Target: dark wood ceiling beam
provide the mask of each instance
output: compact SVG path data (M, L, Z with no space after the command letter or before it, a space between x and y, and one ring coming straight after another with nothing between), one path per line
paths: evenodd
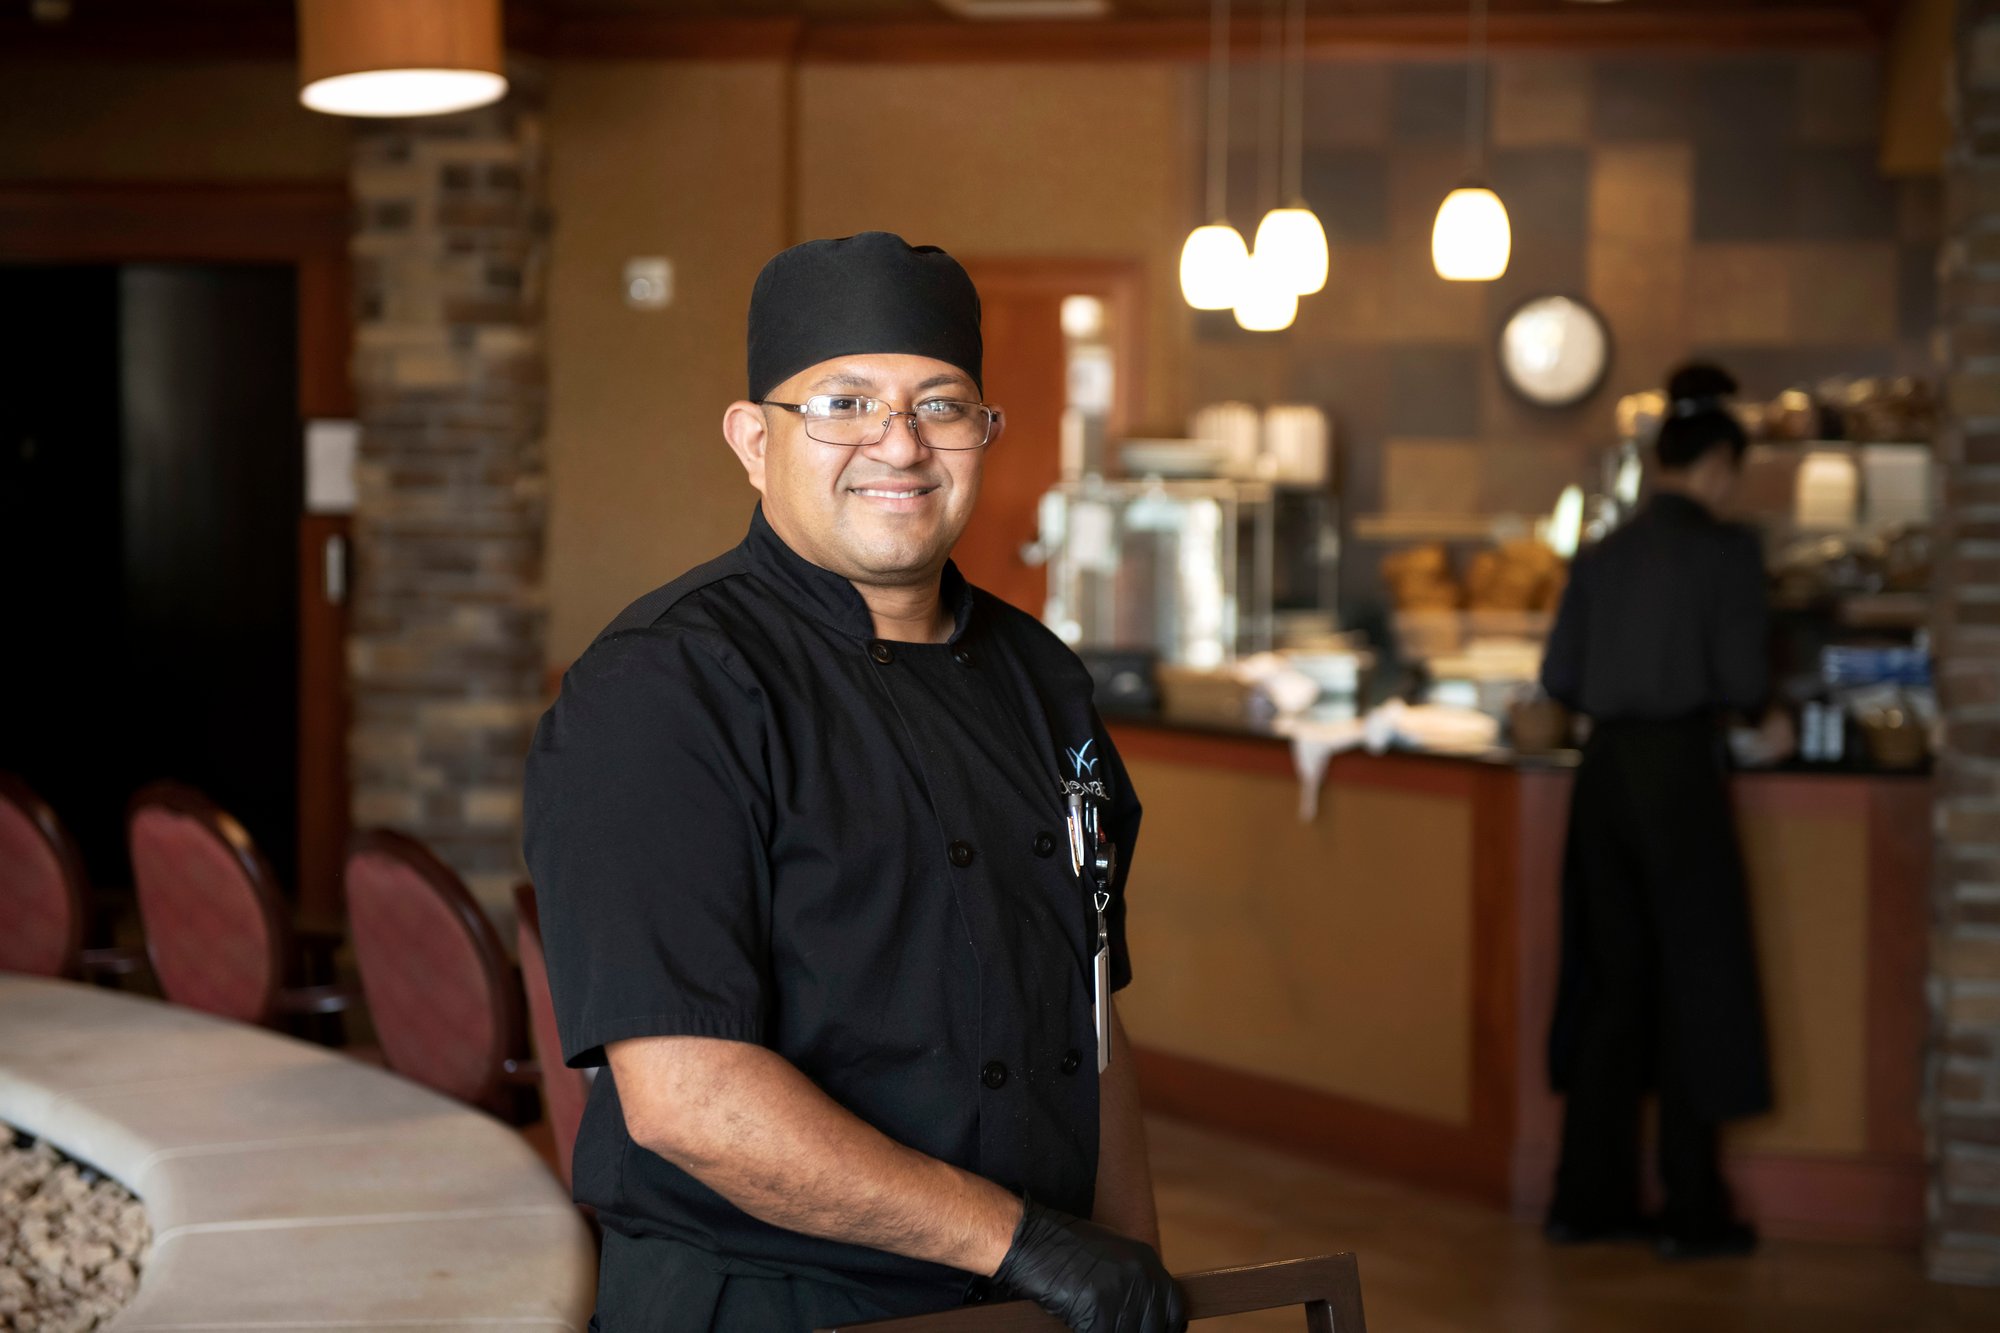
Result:
M895 63L1044 61L1201 60L1207 54L1207 24L1198 20L994 23L824 20L796 18L689 20L627 13L564 16L544 5L510 5L509 38L513 50L570 58L723 60L752 59ZM1499 50L1720 50L1879 46L1879 23L1864 6L1811 8L1650 11L1592 6L1547 13L1493 15L1489 42ZM286 58L296 50L293 24L288 15L221 21L183 15L167 19L121 14L91 20L80 16L60 26L39 25L18 14L0 17L0 54L142 59ZM1307 21L1307 47L1314 58L1451 55L1464 49L1467 22L1458 14L1320 16ZM1258 25L1239 24L1236 45L1246 59L1260 52Z

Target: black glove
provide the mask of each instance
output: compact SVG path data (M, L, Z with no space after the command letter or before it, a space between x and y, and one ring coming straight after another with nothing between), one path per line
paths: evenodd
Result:
M1151 1246L1028 1201L1007 1253L993 1279L1009 1295L1031 1299L1077 1333L1184 1333L1187 1323L1181 1295Z

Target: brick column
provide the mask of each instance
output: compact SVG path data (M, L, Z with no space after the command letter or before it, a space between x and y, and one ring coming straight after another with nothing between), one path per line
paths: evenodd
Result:
M352 245L358 298L355 373L362 428L354 534L356 560L349 653L353 711L350 742L355 826L385 825L419 837L455 867L501 924L511 920L510 886L525 874L519 852L522 760L541 704L544 612L541 588L545 476L542 451L546 390L543 303L547 226L544 135L537 71L516 68L513 93L499 106L457 116L370 125L358 135L352 183L357 215Z
M1952 96L1954 139L1946 170L1946 235L1940 266L1947 413L1937 447L1941 474L1933 640L1946 735L1938 766L1937 845L1931 988L1933 1032L1926 1103L1932 1162L1927 1263L1933 1278L2000 1284L2000 0L1959 0Z

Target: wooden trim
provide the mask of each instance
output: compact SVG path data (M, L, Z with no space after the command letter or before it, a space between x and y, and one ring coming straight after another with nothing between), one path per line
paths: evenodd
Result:
M1148 346L1146 298L1147 283L1145 263L1135 259L1106 258L960 257L977 284L990 277L1001 280L1011 289L1037 291L1051 296L1094 295L1106 301L1113 334L1116 398L1107 425L1113 438L1125 434L1142 418Z
M560 19L550 24L549 53L559 57L679 60L799 60L834 63L945 63L1199 61L1208 57L1209 27L1203 19L1119 19L1077 22L968 23L943 18L881 21L833 19L693 20L630 14ZM1487 40L1496 49L1587 51L1601 50L1700 51L1772 47L1874 49L1883 39L1861 11L1832 7L1748 12L1716 8L1659 12L1580 11L1492 15ZM1465 16L1454 13L1326 15L1307 19L1305 41L1309 60L1418 56L1461 59L1466 39ZM1237 24L1233 48L1241 61L1262 58L1258 24Z
M0 186L0 259L56 263L263 263L292 265L296 270L299 418L349 418L357 413L350 367L354 324L348 244L352 209L346 183L54 182ZM335 625L314 618L320 595L318 545L327 532L306 516L301 523L298 865L292 867L300 907L307 919L337 915L337 867L347 827L344 617Z
M1356 1257L1350 1252L1336 1255L1285 1260L1240 1267L1176 1274L1174 1280L1181 1292L1185 1318L1192 1322L1255 1312L1305 1307L1307 1333L1366 1333ZM1032 1302L1017 1299L963 1309L839 1325L817 1333L1059 1333L1068 1326Z
M1454 1126L1163 1051L1136 1047L1133 1053L1145 1108L1319 1159L1347 1165L1433 1189L1504 1206L1507 1199L1508 1152L1505 1141L1475 1126Z
M1879 1244L1913 1249L1923 1233L1926 1169L1921 1157L1879 1156L1841 1157L1771 1152L1727 1153L1723 1166L1740 1214L1774 1239ZM1532 1187L1515 1193L1510 1211L1523 1220L1539 1219L1549 1203L1558 1153L1556 1142L1537 1145L1521 1144L1515 1149L1514 1176Z
M811 27L820 26L802 18L691 19L630 13L586 15L551 20L546 53L557 58L634 60L779 61L796 59Z
M1235 736L1182 729L1166 723L1126 719L1107 720L1112 740L1125 762L1136 760L1238 771L1263 776L1291 777L1295 774L1287 741L1276 737Z
M1517 1033L1515 1038L1512 1196L1518 1211L1526 1199L1545 1199L1560 1134L1562 1100L1548 1085L1547 1036L1554 1011L1561 945L1561 886L1573 774L1562 770L1517 774L1515 816L1518 821L1513 938L1516 956Z
M1915 780L1874 783L1868 816L1868 974L1866 980L1866 1141L1870 1153L1893 1154L1921 1163L1925 1149L1921 1110L1930 1019L1924 985L1929 953L1932 783Z
M1101 61L1200 61L1208 52L1208 24L1199 18L981 23L939 18L896 21L829 18L680 18L642 13L556 14L542 6L514 4L506 14L509 49L532 55L579 59L650 60L810 60L873 63ZM1879 21L1865 6L1828 5L1751 11L1707 6L1631 12L1588 10L1493 14L1487 40L1496 49L1579 51L1618 50L1724 51L1766 48L1877 49L1884 43ZM63 25L43 25L17 12L0 17L0 48L38 58L295 58L298 48L295 16L100 15L83 6ZM1461 57L1467 37L1463 12L1319 15L1306 20L1306 51L1312 59L1394 56ZM1242 23L1234 36L1239 59L1259 55L1258 24Z
M326 593L328 545L338 539L345 555L351 551L352 520L349 515L305 514L299 525L299 700L298 905L302 920L336 921L342 918L341 865L349 830L347 732L349 715L345 662L348 617L345 603L330 601Z
M298 262L310 256L345 255L351 213L345 184L176 184L79 182L0 186L0 258L46 262Z
M1472 1034L1470 1100L1470 1121L1482 1137L1509 1143L1515 1135L1517 1045L1521 1042L1520 960L1513 933L1518 919L1519 785L1516 773L1507 769L1485 768L1473 774L1472 802L1473 820L1470 875L1472 896L1471 984L1469 1026Z

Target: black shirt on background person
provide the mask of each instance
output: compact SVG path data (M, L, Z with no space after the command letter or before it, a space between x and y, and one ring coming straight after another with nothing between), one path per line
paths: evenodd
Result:
M1547 643L1541 683L1550 696L1594 720L1684 718L1713 711L1758 712L1768 699L1768 617L1763 554L1755 532L1718 520L1702 501L1683 491L1661 490L1628 522L1575 558L1562 607Z
M573 1180L605 1228L595 1326L607 1333L818 1327L947 1308L992 1294L1032 1298L1074 1326L1147 1333L1182 1329L1178 1295L1161 1264L1132 1063L1114 1017L1102 1056L1094 1006L1096 952L1108 953L1107 992L1127 984L1124 882L1141 810L1091 701L1091 678L1073 653L1035 619L968 585L946 557L969 515L999 415L980 399L979 300L963 270L944 252L871 233L796 247L767 264L751 298L749 398L728 408L723 431L762 498L743 544L635 602L582 654L538 730L528 770L526 828L565 1059L601 1066L578 1137ZM1088 807L1117 851L1115 873L1086 885L1071 857L1070 816Z
M1564 862L1561 965L1549 1052L1551 1083L1566 1096L1561 1156L1545 1230L1558 1243L1651 1237L1669 1259L1743 1253L1755 1245L1755 1232L1737 1220L1719 1168L1717 1131L1723 1121L1768 1110L1771 1092L1748 898L1729 795L1722 722L1725 713L1763 711L1768 689L1765 572L1755 534L1714 517L1734 488L1747 438L1725 402L1736 384L1715 367L1693 365L1674 374L1655 450L1660 471L1654 496L1635 518L1576 559L1547 648L1541 679L1548 694L1588 716L1592 725L1575 778ZM1650 1090L1659 1096L1658 1163L1666 1199L1657 1220L1641 1215L1639 1149L1642 1100ZM1782 747L1788 718L1773 708L1764 723L1767 743Z

